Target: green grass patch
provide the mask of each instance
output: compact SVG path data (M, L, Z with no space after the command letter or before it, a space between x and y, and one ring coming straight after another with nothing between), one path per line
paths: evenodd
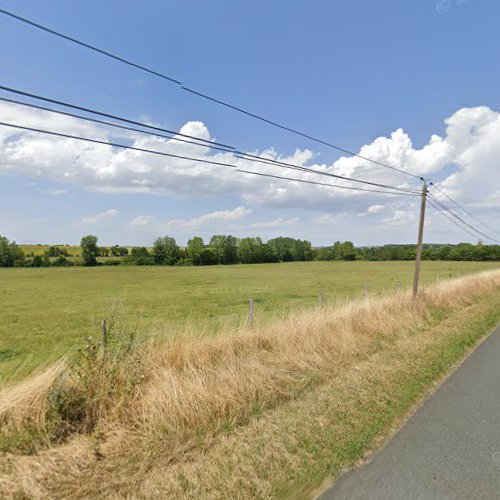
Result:
M275 315L317 304L320 291L324 291L325 301L360 296L366 284L372 294L394 289L398 279L405 287L411 283L413 268L412 262L311 262L299 263L197 267L118 267L42 269L0 269L0 383L25 376L34 369L49 363L81 344L86 337L98 335L100 318L117 315L123 325L136 325L139 332L161 330L167 332L182 330L187 323L192 324L191 330L203 329L216 331L222 324L238 325L246 319L249 298L255 299L255 321L265 321ZM423 266L423 282L432 284L438 274L442 279L499 267L497 263L467 262L425 262Z

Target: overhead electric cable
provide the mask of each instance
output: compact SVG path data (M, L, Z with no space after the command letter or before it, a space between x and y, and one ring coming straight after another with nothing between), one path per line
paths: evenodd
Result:
M162 134L158 132L153 132L123 125L120 124L67 112L34 104L6 98L0 96L0 101L2 101L37 109L70 117L82 120L117 128L138 133L175 140L181 142L197 146L228 152L233 152L233 149L225 148L209 144L199 143L177 137L172 132L170 135Z
M488 229L492 231L497 234L500 234L499 232L468 211L464 206L460 204L440 188L440 187L433 183L431 183L432 188L433 187L449 200L457 207L460 209L470 217L478 222Z
M458 227L463 231L465 232L474 238L477 238L477 235L476 235L460 224L446 213L443 209L439 208L439 207L432 199L428 199L429 202L432 207L441 215L447 219Z
M259 176L289 181L323 186L332 187L343 189L360 191L376 193L407 196L418 196L417 194L405 193L400 193L388 191L368 189L364 188L357 188L349 186L336 185L314 181L310 181L302 179L293 178L258 172L244 170L244 169L237 168L236 172L237 171L243 173Z
M31 127L23 126L15 124L3 122L0 121L0 125L17 129L50 135L58 137L66 138L98 144L129 150L158 155L174 158L222 166L227 166L232 168L236 168L236 166L231 164L204 159L196 158L164 152L120 144L121 143L110 142L68 134Z
M0 100L24 106L64 115L79 119L106 125L140 133L177 140L197 146L202 147L209 148L230 153L234 155L234 157L248 161L301 171L310 174L320 175L363 184L394 190L399 192L416 193L417 191L411 189L394 186L343 176L329 172L320 171L278 160L271 159L239 151L231 147L226 148L203 143L198 143L179 138L172 135L165 135L154 132L143 130L114 123L58 110L16 100L0 97ZM84 108L87 112L96 114L102 116L114 116L94 109ZM31 94L31 96L39 100L50 102L55 101L54 99L46 98L42 96ZM56 101L67 107L75 109L81 109L80 106L67 103L62 104L61 101ZM113 118L127 122L132 121L128 119L116 116ZM24 92L12 89L8 91L24 94ZM140 122L134 122L141 126L148 127L148 125ZM5 89L1 85L0 89Z
M359 154L332 143L313 136L251 112L227 102L210 96L201 92L191 89L178 80L161 72L156 71L112 53L62 33L14 13L0 8L0 13L26 24L94 51L118 61L179 85L181 89L192 94L223 106L281 129L344 153L392 170L411 177L423 180L421 176L413 174L401 169Z
M79 45L128 65L136 68L176 84L181 85L183 83L176 79L136 63L94 46L54 30L16 14L0 8L0 13L4 14L24 23L53 35L57 36Z
M496 240L490 236L477 229L455 213L440 200L435 197L429 193L430 198L439 206L453 217L474 231L479 235L485 238L490 241L497 243L500 243Z
M98 115L131 124L149 128L150 129L191 139L211 145L215 145L229 149L234 149L232 146L204 139L174 131L165 128L143 123L138 121L99 111L89 108L46 97L5 86L0 85L0 89L8 92L39 100L40 100L61 106L79 110L84 112Z
M4 126L17 129L59 137L77 140L129 150L158 155L174 158L209 164L234 168L238 171L244 172L237 168L237 165L204 159L191 157L142 148L135 147L113 142L109 142L96 139L87 138L81 136L50 131L33 127L24 126L0 121L0 126ZM342 189L348 189L362 191L368 191L365 189L321 183L324 185ZM398 193L385 191L385 194L400 195L409 195L409 193ZM314 181L309 181L293 179L288 179L312 184ZM380 191L368 190L372 192L382 192ZM256 174L266 176L266 174L260 174Z

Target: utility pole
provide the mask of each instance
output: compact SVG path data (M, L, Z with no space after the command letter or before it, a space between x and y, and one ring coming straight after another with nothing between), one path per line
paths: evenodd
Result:
M422 188L421 201L420 216L418 234L418 239L416 256L415 269L413 287L413 300L416 301L418 293L420 271L423 247L423 237L425 216L427 193L427 183L424 179Z

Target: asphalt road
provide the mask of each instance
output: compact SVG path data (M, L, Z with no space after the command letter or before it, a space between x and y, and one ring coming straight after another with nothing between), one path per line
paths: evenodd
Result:
M356 499L388 499L500 499L500 327L495 332L477 348L440 388L428 399L381 451L376 454L370 462L342 476L335 485L321 496L321 500Z

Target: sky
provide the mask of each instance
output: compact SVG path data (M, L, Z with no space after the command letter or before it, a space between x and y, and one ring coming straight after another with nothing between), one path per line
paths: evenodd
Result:
M495 0L352 0L348 2L282 0L242 2L223 0L207 1L51 0L0 0L1 7L173 77L190 87L411 174L427 178L494 229L500 229L500 177L497 172L500 155L500 29L500 3ZM149 245L160 235L173 235L181 246L195 235L231 234L239 237L260 236L265 240L281 235L310 240L315 245L329 245L338 240L351 240L358 245L416 242L419 197L353 191L252 176L224 167L59 138L0 126L0 234L20 243L78 244L84 234L96 234L100 244ZM322 171L405 188L420 189L420 180L346 154L186 93L178 86L0 15L0 84L130 118L208 140L220 141L248 152ZM0 101L0 121L237 165L243 169L349 186L356 184L244 161L231 154L162 138L122 131ZM429 207L425 235L426 242L476 242L479 237L471 236Z

